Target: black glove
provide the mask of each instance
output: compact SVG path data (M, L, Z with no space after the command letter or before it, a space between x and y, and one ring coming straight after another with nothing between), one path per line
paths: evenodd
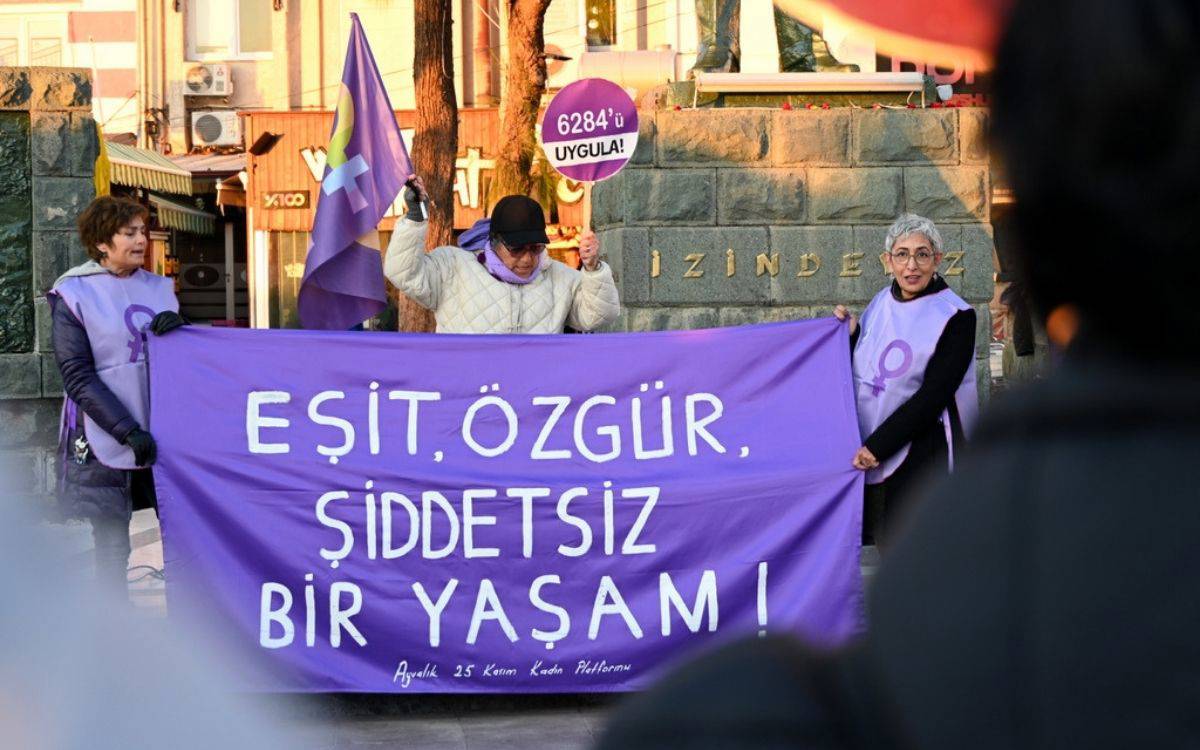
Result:
M157 451L155 440L149 432L136 427L125 438L124 443L133 450L136 465L140 467L154 463Z
M164 311L155 315L149 326L149 330L156 335L162 335L177 328L189 324L186 320L176 312L172 311Z
M422 212L420 195L409 183L405 183L404 200L407 211L406 218L415 222L422 222L426 219Z

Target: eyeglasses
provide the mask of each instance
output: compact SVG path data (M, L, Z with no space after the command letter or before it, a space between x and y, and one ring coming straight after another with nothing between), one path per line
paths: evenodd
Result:
M907 249L889 253L891 258L902 265L906 265L910 259L915 259L917 265L921 267L929 266L933 261L934 257L934 253L924 250L919 250L914 253L910 253Z
M546 248L546 244L530 244L517 247L511 247L503 245L508 252L514 256L518 256L527 254L532 255L539 255L544 252Z

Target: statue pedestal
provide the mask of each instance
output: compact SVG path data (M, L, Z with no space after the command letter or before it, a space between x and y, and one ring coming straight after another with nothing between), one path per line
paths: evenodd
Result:
M659 107L743 107L747 106L778 107L789 101L796 108L812 103L818 105L871 107L875 104L894 105L912 104L923 107L937 100L932 78L916 72L884 73L701 73L692 80L668 85L659 98Z
M925 89L927 75L915 72L880 72L872 73L810 72L786 73L777 72L755 73L744 69L738 73L710 73L698 72L695 76L697 93L719 92L764 93L856 93L867 94L890 93L911 93L920 99Z

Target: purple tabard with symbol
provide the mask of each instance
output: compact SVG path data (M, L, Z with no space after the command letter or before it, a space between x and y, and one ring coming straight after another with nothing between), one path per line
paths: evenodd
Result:
M49 294L59 298L85 327L97 375L143 429L149 424L148 407L145 331L156 314L162 311L178 311L173 282L169 279L138 269L123 278L107 272L70 276L59 281ZM97 459L107 466L120 469L138 468L132 450L107 433L82 412L85 433L89 444ZM65 402L64 417L69 422L75 407L68 397Z
M896 300L889 286L877 293L862 315L862 331L853 354L854 377L857 385L858 415L861 436L864 441L920 389L924 381L925 370L949 319L959 311L971 307L950 289L906 301ZM972 361L955 395L956 405L962 427L969 433L977 411L975 369ZM881 484L900 467L908 456L908 444L866 473L867 484ZM949 415L943 413L942 420L947 436L950 465L954 465Z
M270 690L404 692L551 692L616 691L643 688L673 663L731 639L759 633L796 633L820 644L842 644L860 628L859 546L863 477L849 463L859 443L845 325L829 319L712 330L583 336L493 336L183 329L151 341L152 429L160 446L156 473L172 617L211 617L226 642L267 667L248 687Z

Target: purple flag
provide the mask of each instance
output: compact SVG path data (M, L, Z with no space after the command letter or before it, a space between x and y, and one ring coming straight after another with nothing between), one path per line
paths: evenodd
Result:
M186 328L150 342L152 430L161 449L155 466L171 616L215 618L223 641L273 668L250 686L271 690L402 692L549 692L616 691L642 688L675 661L739 636L795 632L823 645L845 642L861 625L859 555L863 478L849 463L859 445L846 325L831 319L698 331L583 336L464 336Z
M361 236L375 229L413 170L390 102L357 14L351 14L352 27L327 157L304 274L298 297L298 311L302 323L306 328L346 330L385 309L387 299L379 249L358 242Z

